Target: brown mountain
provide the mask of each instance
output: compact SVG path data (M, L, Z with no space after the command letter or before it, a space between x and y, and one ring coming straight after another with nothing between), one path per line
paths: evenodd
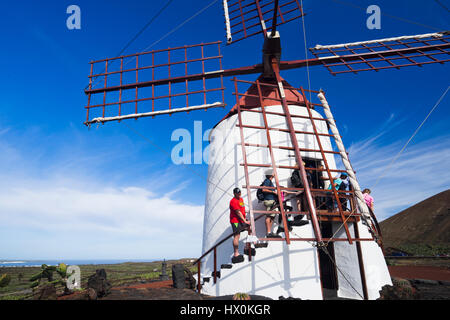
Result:
M420 202L381 222L380 227L382 232L384 247L397 247L402 245L417 244L433 245L438 244L450 244L450 189L449 189Z

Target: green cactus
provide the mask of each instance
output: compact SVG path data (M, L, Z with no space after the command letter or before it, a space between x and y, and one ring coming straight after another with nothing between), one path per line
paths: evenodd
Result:
M236 293L235 295L234 293L233 300L251 300L250 296L246 293Z
M32 282L30 286L31 288L35 287L39 285L41 280L46 278L48 282L54 284L59 284L66 285L65 280L67 276L67 268L66 264L62 263L61 263L57 266L59 267L53 266L47 266L46 264L42 264L40 272L32 276L28 281ZM56 272L62 278L59 280L54 280L54 272Z
M4 274L0 275L0 288L2 288L8 286L11 280L11 276L8 274Z
M67 265L63 263L60 263L56 269L56 271L61 277L62 278L66 278L67 276Z

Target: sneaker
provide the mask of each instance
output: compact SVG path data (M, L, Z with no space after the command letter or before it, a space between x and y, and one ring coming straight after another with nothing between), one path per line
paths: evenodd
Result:
M298 221L294 221L292 224L292 226L302 226L310 223L309 222L308 220L296 220Z
M301 226L309 224L309 221L307 220L302 220L298 222L297 221L297 226Z
M279 233L284 233L284 227L279 226L277 230L277 234L276 232L277 236ZM289 226L288 229L290 232L293 230L292 226Z
M241 255L237 256L233 256L232 258L232 262L233 264L236 263L240 263L244 261L244 257Z
M268 246L268 242L259 242L255 244L255 248L266 248Z
M280 238L282 237L278 235L273 233L268 233L266 236L266 238Z

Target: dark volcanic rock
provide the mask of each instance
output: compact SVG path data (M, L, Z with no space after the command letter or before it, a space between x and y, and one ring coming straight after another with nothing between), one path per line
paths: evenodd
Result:
M408 280L404 279L396 278L392 278L393 286L385 285L380 292L380 298L377 300L412 300L419 299L420 295L416 289Z
M109 281L107 281L107 277L106 272L104 269L98 269L95 274L89 277L88 282L88 288L93 288L91 289L95 290L96 294L99 298L103 297L107 295L111 292L111 285Z
M421 300L450 300L450 286L447 281L447 284L440 281L428 281L421 279L413 279L415 280L410 280L414 287L419 292Z
M57 298L56 287L52 284L48 284L42 287L43 288L38 289L37 293L35 297L36 300L56 300Z
M188 289L195 289L196 285L196 281L191 271L183 265L181 264L174 264L172 267L172 276L173 284L174 288L181 289L187 288Z
M97 293L93 288L89 288L86 292L86 295L89 300L97 300Z
M112 290L112 293L106 297L100 299L102 300L173 300L203 300L202 295L192 290L188 289L161 288L160 288L123 288L119 290Z

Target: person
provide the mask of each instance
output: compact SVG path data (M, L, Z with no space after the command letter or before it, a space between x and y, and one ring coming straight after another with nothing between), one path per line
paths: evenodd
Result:
M347 173L343 172L339 177L335 177L328 187L327 190L332 190L332 185L334 185L335 189L338 190L342 190L344 189L340 189L342 184L342 188L345 188L348 184L347 177ZM329 211L334 209L334 204L332 196L332 193L328 192L327 203L327 207ZM347 202L345 198L343 198L339 200L342 202L343 201Z
M312 174L313 188L318 189L325 189L325 184L324 180L327 180L323 176L324 167L321 163L317 168Z
M324 190L325 188L325 180L327 180L328 179L323 176L323 172L325 171L323 164L319 164L317 168L312 174L312 181L313 189L320 189ZM322 209L326 202L326 200L324 196L324 193L319 193L319 194L316 198L316 205L317 209Z
M341 173L341 174L340 178L342 182L341 183L339 186L338 190L340 191L344 190L348 190L349 186L348 175L347 173ZM348 203L347 198L343 197L340 197L339 199L343 211L347 211L347 205ZM338 193L341 195L346 195L346 193Z
M294 171L292 172L291 179L292 185L296 188L304 188L303 182L300 175L299 166L297 162ZM312 175L309 170L306 170L306 175L308 182L308 184L311 188L313 179ZM303 166L306 167L305 161L304 163L303 161Z
M232 260L233 263L243 262L243 256L239 254L239 245L240 233L245 230L248 230L249 234L251 234L250 228L250 222L246 218L245 207L243 199L241 197L241 190L238 188L234 188L233 193L234 197L230 200L230 221L233 232L233 246L234 252Z
M273 170L270 169L265 172L265 179L261 186L269 188L263 188L262 190L264 197L263 203L266 208L266 211L272 211L272 208L276 202L276 200L278 197L277 191L274 188L272 181L274 177ZM272 227L274 219L276 214L272 213L268 213L265 218L266 232L266 238L279 238L282 237L276 234L272 233Z
M374 211L374 200L372 196L370 196L371 192L371 190L366 188L366 189L363 190L363 196L366 203L371 210Z
M304 186L303 181L301 177L298 163L296 163L294 171L292 173L291 178L291 182L294 188L304 188ZM305 192L302 192L299 196L300 201L297 201L298 207L299 207L299 211L307 209L306 208L306 201ZM306 175L309 187L312 188L312 183L313 179L312 175L309 170L306 170ZM303 166L306 167L306 164L303 160Z

